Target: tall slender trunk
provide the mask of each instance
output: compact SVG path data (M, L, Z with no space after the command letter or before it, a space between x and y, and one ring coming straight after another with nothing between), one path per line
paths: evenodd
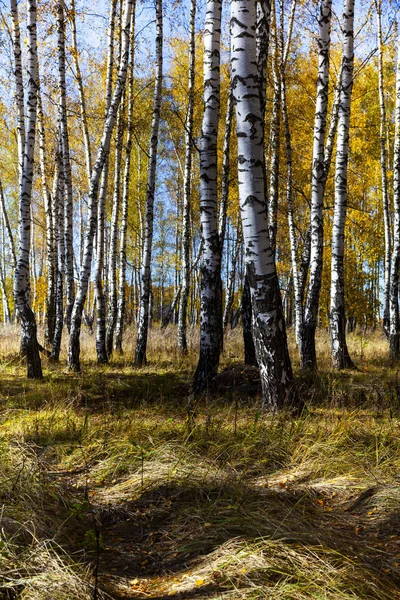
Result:
M62 145L60 139L56 153L56 161L53 186L53 210L54 234L57 245L56 291L55 310L55 325L52 343L52 350L51 357L58 362L60 353L62 336L64 321L64 286L65 264L65 222L64 215L65 193L65 187L62 154Z
M122 33L121 57L116 84L104 128L102 137L95 164L93 168L88 203L88 214L87 229L85 239L84 254L81 272L71 320L71 328L68 352L68 363L71 370L80 370L80 336L82 316L86 298L90 274L93 251L93 243L96 230L99 181L109 151L110 141L126 80L128 62L129 58L130 28L133 0L125 0Z
M135 353L135 364L140 366L146 363L146 353L149 322L149 308L151 289L151 262L154 219L154 202L158 144L158 138L162 92L163 64L163 27L162 0L156 0L156 71L153 112L149 155L148 176L146 194L146 209L144 243L142 258L141 275L141 292L138 331Z
M80 67L77 40L75 0L71 0L71 6L69 14L71 24L72 36L72 46L73 50L72 54L75 70L75 77L78 85L79 99L79 106L82 124L82 130L85 148L85 157L89 189L90 187L90 181L92 169L92 160L90 140L85 97L82 77Z
M229 273L228 284L226 290L226 295L224 312L223 317L223 329L225 332L231 315L234 298L235 285L235 281L237 272L237 264L240 250L242 243L240 238L238 234L236 241L234 251L232 257L231 268Z
M0 202L1 212L9 243L12 260L12 265L15 270L15 268L17 263L17 259L15 247L14 238L11 227L5 202L4 192L1 180L0 181Z
M333 365L336 369L352 368L353 364L350 358L347 347L345 325L344 282L344 262L345 224L347 209L347 179L349 148L349 136L351 101L353 81L354 51L354 0L345 0L342 29L344 36L342 85L341 85L337 143L336 160L334 219L333 223L332 242L330 321L331 350Z
M279 189L279 167L280 157L279 148L280 126L281 98L281 94L279 76L279 52L278 35L276 21L275 3L273 3L272 15L273 19L272 28L274 44L274 54L272 58L273 94L270 135L270 170L269 183L268 206L267 210L269 235L272 249L274 256L276 248L277 224Z
M42 192L44 201L46 228L46 254L47 276L46 310L45 333L45 345L50 346L54 337L54 333L56 313L55 308L56 267L55 259L56 255L54 245L55 245L54 230L52 207L52 198L49 189L47 174L46 155L46 142L44 118L40 89L38 89L38 127L40 166L42 185Z
M36 128L37 110L38 66L36 20L36 0L28 0L27 4L28 70L27 113L27 129L19 201L19 231L20 235L19 250L14 276L14 288L15 304L21 318L23 344L27 360L27 377L38 379L42 378L42 370L37 339L37 329L35 316L30 306L29 297L30 256L31 234L31 200L34 162L34 152Z
M112 213L110 234L109 257L107 273L108 277L108 314L106 332L106 351L109 358L112 354L115 325L117 316L117 243L119 235L118 223L121 201L121 167L124 131L125 124L124 113L125 107L123 102L120 107L116 128L117 132L116 139L114 171L114 188L112 204Z
M186 121L185 126L185 157L184 180L183 215L182 222L182 261L181 265L182 279L182 287L180 297L178 323L178 349L180 353L187 353L187 311L190 282L189 270L190 266L190 229L191 195L192 159L193 143L194 99L195 71L195 34L196 0L191 0L190 23L189 64L188 95L188 104Z
M288 350L281 298L275 264L267 227L263 137L264 121L262 117L262 103L256 57L256 41L255 36L256 10L255 2L246 0L232 0L231 7L232 14L231 57L232 87L235 101L238 145L239 193L244 241L246 271L249 279L253 310L253 335L262 384L264 405L274 411L287 403L292 404L297 400Z
M207 0L204 36L204 110L200 149L200 217L203 248L201 271L201 288L200 292L201 308L200 337L200 356L193 382L193 389L199 392L205 390L218 371L222 337L221 268L221 253L218 226L217 144L220 102L220 45L222 0Z
M105 209L108 185L109 163L109 147L107 150L102 172L97 213L97 224L96 253L94 273L96 304L96 341L97 363L104 364L108 362L108 357L106 349L106 297L103 286L104 259L105 251ZM111 5L110 12L107 67L106 82L106 92L105 113L107 114L110 108L112 99L113 67L114 67L114 47L115 27L117 8L117 0L112 0ZM121 46L118 51L121 53Z
M126 243L128 222L129 194L131 158L134 130L133 114L134 100L134 50L135 18L136 0L134 0L131 21L131 36L128 93L128 108L127 135L125 149L125 167L123 181L122 206L119 257L119 270L118 293L117 314L115 332L115 350L122 354L122 340L125 314L126 296L125 288L126 284Z
M303 302L297 252L297 244L294 221L293 186L293 167L291 135L287 103L286 72L286 64L290 42L291 30L293 25L289 22L289 31L285 47L284 38L284 11L283 0L281 0L280 14L281 18L280 37L280 55L281 59L280 68L281 105L285 138L286 160L286 196L290 246L291 261L293 276L295 303L295 324L296 340L298 347L300 344L301 329L303 320ZM296 0L293 0L292 7L292 12L293 18Z
M389 350L390 358L394 360L399 360L400 356L400 329L399 306L399 282L400 260L400 46L399 48L397 61L396 80L395 130L394 147L394 199L393 222L393 251L391 263L390 292L390 319L389 342Z
M383 330L389 336L390 292L391 252L390 210L388 188L387 163L387 149L386 145L387 139L387 125L384 86L383 59L382 12L382 0L374 0L376 12L377 22L378 52L378 79L379 95L380 117L380 155L382 198L384 221L385 246L384 273Z
M58 0L57 5L58 60L58 78L60 98L59 101L59 114L61 134L63 165L64 181L66 189L65 202L65 226L64 230L65 240L65 265L66 287L66 323L69 331L71 324L71 316L75 297L74 274L73 231L73 202L72 179L68 127L67 111L66 88L66 66L65 43L65 11L64 0Z
M26 141L24 106L24 88L23 83L22 56L19 19L18 10L18 0L10 0L12 23L12 35L14 62L14 74L16 90L15 95L17 114L17 135L18 157L19 185L22 185L24 162L24 156Z
M301 332L301 365L303 369L316 369L315 335L319 305L319 301L322 279L323 257L323 203L326 180L324 158L325 139L328 103L329 79L330 39L332 8L332 0L321 0L318 21L319 28L318 43L318 65L317 92L314 127L314 136L312 170L312 189L310 223L311 228L310 275L305 305L303 326Z

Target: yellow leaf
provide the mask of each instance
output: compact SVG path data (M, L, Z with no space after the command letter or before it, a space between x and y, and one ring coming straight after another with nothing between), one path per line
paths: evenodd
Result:
M199 579L197 580L196 580L195 584L196 586L200 586L204 584L204 579Z

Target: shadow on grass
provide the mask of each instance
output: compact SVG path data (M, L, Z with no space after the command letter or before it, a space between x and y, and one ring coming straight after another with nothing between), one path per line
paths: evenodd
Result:
M232 556L242 548L249 554L265 555L265 565L257 568L257 578L251 575L251 557L247 576L256 584L270 586L283 580L295 586L305 584L309 574L299 572L294 566L293 553L298 553L300 563L305 560L311 561L307 568L322 569L318 556L323 557L327 580L336 568L338 590L350 592L361 598L392 598L385 590L396 590L400 580L390 581L384 573L387 556L379 557L362 538L355 537L353 520L333 510L327 511L319 507L312 495L294 490L258 489L239 480L215 485L190 485L180 484L162 485L142 494L138 500L124 503L125 519L112 523L112 514L108 510L101 530L106 550L101 554L100 571L102 581L119 580L124 582L168 577L175 582L188 571L194 574L208 565L208 574L199 588L181 590L170 588L167 592L142 595L155 599L173 598L220 597L216 594L235 589L230 581L212 582L206 581L231 561ZM120 597L138 598L137 592L131 596L125 591ZM324 573L316 572L315 577L322 579ZM351 579L355 572L359 573L357 581Z

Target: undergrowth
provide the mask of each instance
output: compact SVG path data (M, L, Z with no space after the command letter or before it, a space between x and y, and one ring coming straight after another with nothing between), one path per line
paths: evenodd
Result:
M14 347L5 345L0 368L0 529L0 593L6 599L166 598L297 599L400 599L400 488L399 387L396 367L387 361L385 343L378 335L351 337L350 347L360 370L334 374L329 367L325 335L318 340L321 371L311 377L298 374L299 388L307 406L300 416L264 413L257 395L249 397L242 385L248 374L242 366L240 341L234 332L229 335L221 369L223 373L212 394L197 400L189 421L187 411L188 385L196 358L178 359L173 345L175 332L172 328L164 335L152 332L149 366L134 371L127 356L98 369L90 353L81 375L70 375L63 365L46 364L44 382L26 381Z

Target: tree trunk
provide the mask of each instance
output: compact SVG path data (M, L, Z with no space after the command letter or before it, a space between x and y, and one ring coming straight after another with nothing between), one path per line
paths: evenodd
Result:
M130 25L133 2L135 0L125 0L122 34L121 58L118 72L117 81L113 95L111 104L104 127L102 138L91 178L88 206L88 218L82 267L71 322L71 328L68 352L68 360L69 368L76 371L80 370L80 336L82 317L89 282L93 252L93 243L96 229L99 180L109 151L110 141L120 103L125 84L129 56L130 34Z
M57 242L57 257L56 280L55 309L55 324L52 347L52 352L51 357L58 362L59 359L64 321L64 284L65 262L65 234L64 230L65 226L64 211L65 193L65 189L62 154L62 145L60 141L57 149L56 162L53 187L53 217L55 233L55 238Z
M391 240L390 223L390 211L388 191L387 162L387 151L386 147L387 137L387 125L384 87L382 23L381 21L382 11L382 0L374 0L377 19L378 55L378 76L379 94L380 116L380 157L383 213L384 217L385 251L384 257L384 275L383 328L386 335L389 336L390 292L391 252L390 244Z
M191 0L190 24L189 67L188 92L188 104L185 128L185 155L184 188L182 230L182 261L181 265L182 277L182 290L180 296L178 323L178 351L182 354L187 353L187 311L190 282L189 270L190 266L190 228L191 194L192 160L193 140L194 100L195 70L195 32L196 0Z
M156 0L156 72L153 113L152 122L147 185L146 194L146 217L143 255L141 271L141 293L138 331L135 354L135 364L141 366L146 363L146 353L149 322L149 308L151 288L151 263L154 217L154 202L159 128L162 91L163 65L163 27L162 0Z
M396 76L396 95L395 118L394 159L394 201L393 224L393 251L391 264L390 307L389 353L391 360L399 360L400 356L400 330L399 307L399 281L400 259L400 47L398 53Z
M347 180L349 145L349 135L351 100L353 81L354 47L354 0L345 0L342 29L344 36L343 61L343 72L340 99L336 159L335 190L335 200L332 239L331 288L330 313L330 324L331 350L333 365L336 369L350 368L354 367L347 348L345 327L346 323L344 299L344 260L345 224L347 209Z
M217 203L218 205L217 146L220 100L220 45L222 0L207 0L204 36L204 110L200 149L200 217L203 248L202 254L200 299L201 304L200 341L200 356L193 382L193 391L200 392L206 390L210 382L218 372L222 335L221 272L221 253L218 226Z
M29 302L30 251L31 239L31 200L34 162L34 153L37 111L38 67L36 21L36 0L28 0L27 5L28 21L27 25L28 47L28 79L27 106L28 120L19 201L19 231L20 235L19 252L14 277L14 288L15 304L21 318L23 345L27 360L27 372L28 378L42 379L42 371L37 334L36 319Z
M103 286L104 258L105 248L105 208L108 184L109 164L109 149L108 147L102 173L98 204L97 219L96 256L94 277L95 285L96 307L96 341L97 363L104 364L108 362L108 357L106 349L106 298ZM114 44L115 24L117 9L117 0L112 0L110 14L107 67L106 84L106 105L105 109L107 114L110 108L112 99L112 90L114 59Z
M131 21L131 42L130 49L131 55L129 69L128 96L128 109L127 136L125 150L125 166L123 182L122 207L120 241L119 260L119 273L118 292L117 315L115 333L115 350L122 354L122 340L125 314L126 296L125 285L126 287L126 243L128 223L129 197L130 173L132 147L134 131L133 113L134 101L134 46L135 22L136 0L134 0Z
M72 33L72 47L73 49L72 56L75 68L75 77L78 85L79 99L79 106L82 124L82 130L85 148L85 155L88 180L88 185L90 189L90 181L92 169L92 163L91 150L86 108L86 104L82 78L79 61L79 55L77 41L76 21L75 17L76 13L75 4L75 0L71 0L70 18Z
M231 5L232 15L232 40L231 61L232 83L236 113L238 145L239 193L244 241L246 270L251 291L253 311L253 338L255 343L257 360L260 370L264 405L272 410L297 401L287 343L285 324L279 287L274 258L268 233L266 209L266 197L264 167L263 130L262 105L256 57L256 41L255 37L256 9L255 1L233 0Z
M323 203L326 179L325 175L324 154L328 101L329 79L330 37L332 9L332 0L321 0L318 22L319 27L318 46L318 65L317 94L315 114L312 172L312 188L310 225L311 229L310 276L305 305L303 325L301 331L301 369L316 369L315 332L316 332L319 301L322 279L323 257Z
M124 128L124 101L120 107L116 126L117 132L116 138L114 172L114 188L112 204L112 213L110 235L108 271L108 313L105 344L107 356L110 358L112 354L115 325L117 316L117 243L119 235L118 223L121 200L121 168Z
M58 0L57 7L58 58L58 78L60 98L59 101L59 114L61 133L64 183L66 188L65 203L65 226L64 230L65 240L65 265L66 287L66 323L69 331L71 323L71 317L74 301L75 292L74 281L73 226L73 202L72 181L67 114L66 87L66 67L65 44L65 13L64 0Z

